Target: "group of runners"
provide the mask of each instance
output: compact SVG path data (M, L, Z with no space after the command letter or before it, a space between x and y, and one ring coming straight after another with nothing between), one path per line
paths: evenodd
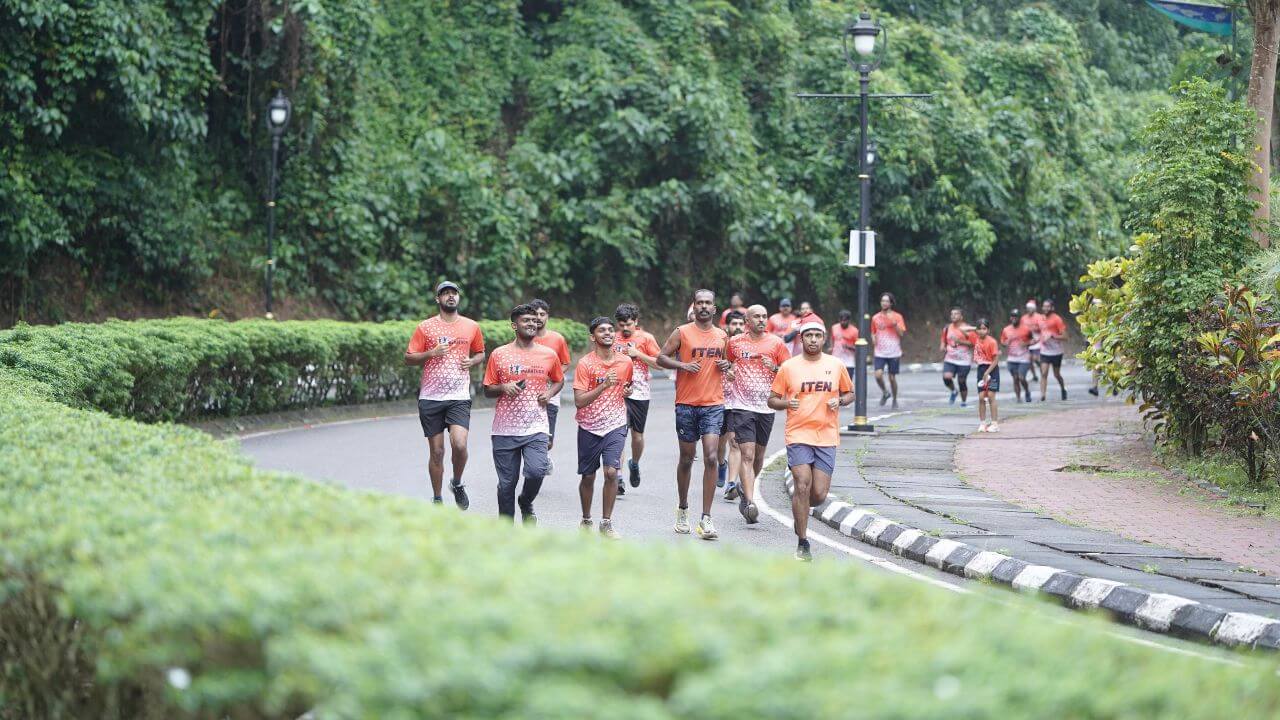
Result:
M1056 310L1053 300L1045 298L1038 306L1034 299L1026 302L1025 311L1015 308L1010 311L1008 321L997 336L993 334L990 320L980 317L975 325L968 324L961 308L951 308L950 321L941 333L939 349L943 354L943 384L950 392L949 403L954 405L958 399L962 407L967 407L968 389L967 379L971 369L977 369L979 432L999 432L997 395L1000 390L999 356L1002 346L1007 353L1006 362L1013 384L1016 402L1032 402L1031 383L1038 381L1041 401L1046 401L1050 371L1058 383L1062 400L1067 400L1068 394L1061 371L1067 333L1066 323ZM1096 384L1089 392L1097 395Z
M852 379L845 361L827 353L828 330L813 312L799 316L783 331L762 305L732 307L721 316L727 330L716 325L716 297L710 289L695 292L691 321L676 328L662 345L639 325L640 312L634 304L620 304L612 317L595 317L589 324L591 349L579 359L572 376L582 528L594 528L592 512L597 476L603 474L598 532L610 538L619 537L612 520L617 496L626 492L620 469L628 435L631 441L628 483L638 488L653 367L674 371L676 384L675 415L679 455L676 472L678 499L673 530L711 541L719 537L711 517L717 488L725 482L728 445L736 449L734 483L726 498L735 501L746 524L757 524L756 486L777 411L786 411L785 435L787 460L795 481L792 503L798 559L812 558L806 530L810 507L824 501L830 488L839 438L839 408L854 402ZM456 283L443 282L435 289L439 313L417 325L406 350L405 363L422 367L419 416L429 447L429 473L434 503L443 503L445 435L452 455L450 489L458 508L470 507L464 482L471 404L469 388L471 369L485 362L483 394L496 400L491 435L500 515L514 518L518 507L523 523L537 524L534 502L550 469L549 451L555 440L559 398L571 362L566 340L547 326L550 307L540 299L516 306L509 312L515 339L486 357L480 325L458 313L461 290ZM695 458L702 457L700 518L691 524L689 496ZM842 316L843 333L853 326Z
M598 476L602 474L599 533L611 538L619 537L612 520L617 497L640 485L653 368L672 370L676 381L675 416L679 456L676 471L678 502L673 530L711 541L719 537L711 515L718 486L748 524L758 523L757 485L777 411L785 411L786 460L794 478L792 505L798 559L811 558L806 526L810 508L823 502L829 492L839 438L839 408L852 403L859 331L848 310L828 327L806 301L794 312L791 300L783 297L773 315L762 305L747 306L736 292L717 321L716 297L710 289L695 292L688 319L662 342L640 327L640 309L629 302L590 322L590 350L578 360L572 383L583 529L596 528L592 508ZM404 356L407 364L423 366L418 414L428 443L433 502L442 503L446 434L452 458L450 490L460 509L470 506L462 476L467 462L471 369L485 362L483 393L496 401L491 432L499 514L536 525L534 502L551 467L549 452L555 441L561 394L572 361L566 339L546 326L551 307L540 299L514 307L509 316L516 338L486 357L480 325L458 313L461 290L456 283L443 282L435 289L439 313L417 325ZM1043 401L1051 370L1067 398L1060 370L1066 328L1049 299L1040 306L1029 300L1025 313L1015 309L997 339L985 317L972 327L956 307L939 341L951 403L967 404L969 369L977 366L980 431L998 431L999 353L1003 344L1019 402L1032 400L1027 373L1038 374ZM881 391L881 405L898 406L898 377L906 325L892 294L884 293L870 324L874 377ZM696 523L691 522L689 500L695 461L701 457L701 513ZM629 438L626 480L621 474Z

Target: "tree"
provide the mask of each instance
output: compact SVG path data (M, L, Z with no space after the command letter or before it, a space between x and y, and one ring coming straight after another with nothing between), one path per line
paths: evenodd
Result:
M1248 0L1247 5L1253 17L1255 29L1253 53L1247 97L1247 105L1256 111L1259 120L1255 127L1254 159L1258 167L1253 176L1252 197L1258 203L1255 212L1256 225L1253 231L1254 238L1262 248L1269 245L1267 229L1270 219L1269 183L1271 164L1271 129L1275 88L1277 53L1280 49L1280 0Z

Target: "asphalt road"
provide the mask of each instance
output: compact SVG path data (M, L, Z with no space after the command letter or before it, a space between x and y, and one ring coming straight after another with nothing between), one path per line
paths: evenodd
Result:
M350 487L430 499L426 467L428 451L416 414L397 417L343 422L249 436L242 440L242 447L262 467L284 470ZM677 535L672 529L677 500L674 476L678 455L674 424L674 382L656 377L646 433L647 447L642 460L642 484L620 497L613 516L615 529L627 540L645 542L678 542L703 550L733 546L771 553L792 553L796 540L790 525L790 505L778 482L763 484L761 522L748 526L737 512L736 504L724 501L718 492L713 513L720 539L706 542L692 535ZM561 436L552 451L554 471L545 482L535 505L542 527L576 531L581 515L577 491L575 433L570 394L566 391L558 429ZM464 477L471 499L470 513L496 515L496 484L488 432L493 410L479 407L472 414L468 465ZM927 567L909 563L886 552L844 539L811 521L810 535L856 550L856 555L819 539L813 548L816 556L864 560L863 554L891 561L949 586L964 582ZM936 372L900 375L901 411L947 406L947 395ZM699 487L701 464L696 461L690 494L691 522L696 522L701 506ZM769 454L783 449L783 418L780 413L769 446ZM1079 369L1068 372L1074 391L1084 396L1087 376ZM871 417L889 410L879 406L879 393L873 382L870 395ZM599 520L600 475L592 515ZM841 412L844 424L853 420L852 406ZM1003 397L1012 403L1012 394L1006 391ZM453 505L446 488L446 504ZM450 475L446 457L446 481Z

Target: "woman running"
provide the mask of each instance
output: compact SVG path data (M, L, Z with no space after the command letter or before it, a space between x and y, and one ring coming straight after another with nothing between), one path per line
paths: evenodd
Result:
M1000 382L999 367L999 345L994 337L990 336L990 322L985 318L980 318L977 324L977 341L974 348L974 354L977 370L979 397L978 409L980 422L978 432L998 432L997 396ZM989 423L984 403L990 407Z
M973 357L973 350L978 338L973 331L973 327L964 322L963 310L955 306L950 312L950 322L943 330L941 336L940 350L944 352L943 383L951 391L949 403L954 405L958 395L961 401L961 407L967 407L967 397L968 393L967 378L971 368Z
M1020 310L1015 308L1010 311L1009 322L1002 330L999 343L1007 348L1007 366L1013 381L1013 388L1017 402L1027 402L1031 402L1031 391L1026 377L1031 364L1030 344L1032 340L1032 333L1025 323L1021 322L1022 318Z

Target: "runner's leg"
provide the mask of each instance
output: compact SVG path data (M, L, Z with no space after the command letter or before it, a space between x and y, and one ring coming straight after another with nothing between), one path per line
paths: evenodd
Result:
M702 490L703 514L710 517L714 500L718 473L718 449L720 438L719 434L703 434L702 438L703 462L703 486Z
M688 508L688 496L692 467L696 446L694 442L687 442L679 441L679 456L676 475L679 503L678 508ZM712 487L714 492L714 473L712 479Z
M596 472L580 475L579 493L583 519L590 519L594 484Z
M812 483L810 487L809 498L809 507L812 508L822 504L827 498L831 484L832 477L824 471L815 466L805 466L812 468ZM805 513L807 518L808 512Z
M452 425L448 428L451 451L451 461L453 476L453 484L457 485L462 483L462 478L468 458L468 429L459 425Z
M515 444L515 438L500 436L491 437L493 458L497 477L497 494L498 514L503 517L515 517L515 491L519 476L522 456L521 447Z
M757 443L739 443L739 479L742 491L748 502L754 502L754 491L756 479L756 463Z
M548 452L545 438L536 437L527 441L522 449L525 476L523 486L518 499L518 504L523 512L532 512L533 501L537 498L546 475Z
M794 484L792 499L792 510L795 532L799 540L807 540L807 525L809 516L811 496L813 489L813 466L808 464L791 467Z
M1041 401L1044 401L1047 393L1047 388L1051 364L1047 363L1041 363L1040 370L1040 383Z
M441 497L442 492L444 465L444 433L442 432L428 438L429 452L429 463L428 467L431 485L434 499Z
M604 484L602 490L602 518L606 520L610 520L616 500L618 492L618 469L612 467L608 465L604 465L602 469L604 474Z

